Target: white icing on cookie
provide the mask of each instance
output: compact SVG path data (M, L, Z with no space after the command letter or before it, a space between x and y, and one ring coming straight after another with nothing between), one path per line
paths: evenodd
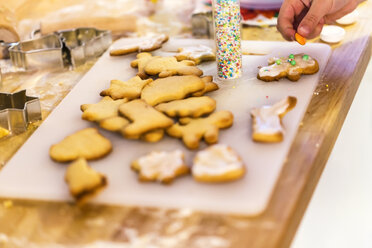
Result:
M151 35L147 37L140 42L138 46L139 46L139 52L143 51L144 50L150 49L156 46L160 46L167 38L167 36L163 34L157 34L155 35Z
M155 176L157 181L161 181L164 179L175 177L178 169L185 166L184 159L184 154L181 150L177 150L172 152L152 152L145 156L138 159L138 164L140 168L140 173L144 176L148 178L152 178Z
M120 45L112 47L111 52L116 52L122 50L139 50L136 52L141 52L145 50L158 48L159 47L169 38L164 34L152 34L142 37L140 37L139 40L133 41L129 43L124 45Z
M215 175L223 175L232 171L240 170L244 168L244 165L237 153L227 146L222 144L218 144L210 147L202 151L198 152L194 160L194 164L192 168L192 174L196 176Z
M311 56L303 54L298 54L293 56L295 57L292 59L288 57L286 58L278 58L274 57L269 59L268 62L269 62L269 66L261 67L259 70L259 76L262 77L272 77L274 78L278 76L282 73L288 71L289 74L295 74L299 73L299 69L305 69L305 68L314 66L316 62L315 61ZM291 61L295 61L296 64L294 65L291 64Z
M198 45L196 46L192 46L184 47L179 49L179 53L175 56L180 55L185 56L189 58L196 59L200 59L201 57L208 56L215 56L213 51L210 47L202 45Z
M256 108L251 111L251 115L255 120L253 124L253 132L263 134L270 135L274 135L279 133L284 134L284 130L282 126L280 116L287 112L290 105L288 98L287 98L277 103L272 106L264 106L260 108Z

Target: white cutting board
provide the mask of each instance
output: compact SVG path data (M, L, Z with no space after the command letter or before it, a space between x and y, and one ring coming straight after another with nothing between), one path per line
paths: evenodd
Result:
M130 170L130 162L140 156L155 150L165 150L169 151L179 148L187 152L187 161L190 165L194 152L187 151L180 140L167 137L155 144L125 140L120 135L101 130L103 134L112 141L114 149L109 156L97 161L89 162L92 167L108 176L109 185L93 202L99 203L132 206L149 206L169 208L191 208L197 210L248 215L257 215L265 210L289 149L323 69L331 52L330 46L322 44L308 44L304 46L287 42L271 42L243 41L243 49L249 52L269 52L268 56L243 56L244 73L242 79L234 82L218 82L221 90L208 94L217 100L217 110L231 110L235 117L233 128L220 131L220 143L228 144L240 154L247 167L246 177L238 181L222 184L203 184L195 182L190 175L176 179L173 184L166 186L156 183L141 183L137 181L137 174ZM95 103L100 100L99 92L109 87L111 79L127 80L137 72L128 65L136 56L110 57L107 51L93 67L72 90L8 163L0 173L0 197L46 200L53 201L71 201L64 179L66 165L53 162L48 155L49 147L75 131L95 125L81 119L80 104ZM249 112L251 108L274 103L290 95L297 97L298 101L296 108L287 114L283 121L286 129L285 140L279 144L258 144L251 141L251 120ZM265 83L256 79L257 67L267 63L267 58L271 56L287 56L291 53L302 53L309 54L318 59L321 69L319 73L309 76L303 76L299 82L291 82L286 79L277 82ZM207 40L170 40L166 46L155 54L169 55L163 51L170 51L184 44L200 44L213 45ZM216 62L209 62L201 65L205 75L216 75ZM129 38L117 42L120 43L130 42Z

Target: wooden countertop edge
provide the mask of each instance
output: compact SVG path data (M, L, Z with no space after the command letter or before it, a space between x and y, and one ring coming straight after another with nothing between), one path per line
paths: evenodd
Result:
M372 46L372 40L370 36L366 36L343 45L334 50L316 90L317 94L313 96L303 120L303 124L300 128L291 147L288 158L279 178L267 210L257 221L263 223L275 223L274 227L269 231L258 230L263 233L259 240L251 241L257 244L253 247L289 247L307 207L338 136L363 76L371 56ZM315 152L308 152L315 149Z

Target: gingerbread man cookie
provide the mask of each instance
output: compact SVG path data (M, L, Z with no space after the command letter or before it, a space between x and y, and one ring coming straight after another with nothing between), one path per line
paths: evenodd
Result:
M207 148L204 150L197 153L194 159L194 163L192 167L192 174L195 180L200 182L213 183L223 182L234 181L244 176L245 172L245 167L240 157L236 152L226 145L221 144L217 144Z
M259 142L267 143L282 142L284 134L284 129L281 121L284 116L287 113L295 107L298 100L294 97L289 96L285 99L277 103L272 106L264 106L260 108L255 108L251 110L251 115L253 122L253 132L252 137L254 141Z
M168 135L178 138L182 138L183 141L187 148L192 149L198 149L200 141L203 137L207 144L213 144L218 142L219 129L228 128L233 124L233 114L228 111L220 111L214 113L207 117L194 119L188 118L181 118L179 123L175 124L169 128L167 130Z
M190 60L194 61L197 65L204 61L212 61L216 59L216 57L213 51L210 47L203 45L197 45L195 46L191 46L180 48L179 47L178 52L175 56L178 61L189 60Z
M257 77L260 80L268 82L278 80L285 77L292 81L298 81L301 77L302 74L307 75L314 74L318 72L319 68L318 62L310 56L305 54L291 54L286 58L269 58L269 66L261 67L259 70Z
M153 81L152 79L147 79L143 80L138 76L132 78L127 81L113 80L111 82L110 88L102 91L100 94L102 96L109 96L114 100L118 99L122 99L126 98L130 100L133 99L139 98L141 94L142 89L149 83Z
M185 163L184 154L181 150L177 150L172 152L153 152L136 160L132 162L131 167L133 170L139 173L139 181L158 181L162 183L170 183L176 178L189 172L189 167Z
M168 41L169 37L167 35L161 34L154 34L148 36L142 37L140 41L135 43L124 45L119 47L115 47L110 50L110 55L113 56L119 56L128 54L136 52L149 52L161 48L162 44L163 44Z

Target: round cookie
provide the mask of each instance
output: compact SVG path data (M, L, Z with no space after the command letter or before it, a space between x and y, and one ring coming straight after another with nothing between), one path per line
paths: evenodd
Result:
M188 173L189 171L189 167L185 165L184 157L184 153L180 150L176 150L172 152L153 152L136 160L132 162L131 168L135 171L139 173L139 181L158 181L164 183L171 183L175 178Z
M195 180L201 182L210 183L214 183L234 181L239 179L243 177L245 173L245 167L243 162L238 154L233 150L229 146L221 144L217 144L197 153L194 159L194 163L192 169L192 174Z

